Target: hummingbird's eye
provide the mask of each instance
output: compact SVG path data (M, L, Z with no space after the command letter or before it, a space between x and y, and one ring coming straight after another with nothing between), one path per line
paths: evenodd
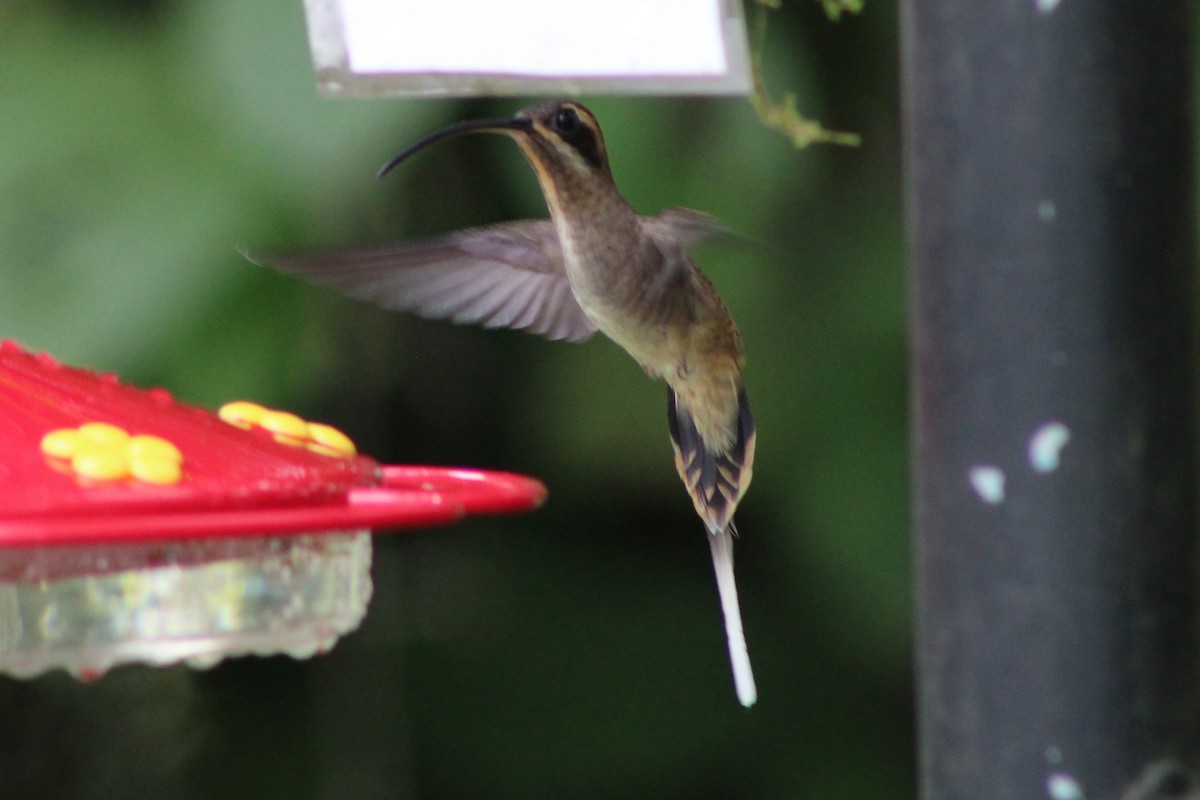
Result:
M604 147L598 130L588 118L586 110L571 104L565 104L549 109L544 123L559 141L572 149L585 161L594 167L603 167L605 163Z
M554 124L556 129L561 132L568 133L574 130L579 123L579 119L574 110L568 108L558 111L554 117Z

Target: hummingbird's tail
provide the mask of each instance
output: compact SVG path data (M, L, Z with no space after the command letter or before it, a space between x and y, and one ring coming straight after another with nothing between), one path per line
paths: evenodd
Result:
M668 387L668 423L676 458L676 466L698 513L713 535L731 526L735 509L750 484L756 437L754 421L744 387L739 388L735 440L720 453L711 448L700 435L690 410L680 402L674 390Z
M730 526L721 531L710 535L709 539L713 563L725 624L729 654L737 694L740 704L749 709L757 700L757 690L744 635L733 565L733 532Z
M738 700L747 708L756 703L757 693L744 635L733 565L734 512L750 482L755 446L755 424L744 388L739 389L735 439L732 445L718 453L708 447L698 431L690 410L679 402L675 392L668 388L668 421L679 473L708 532L712 558L725 624L730 659Z

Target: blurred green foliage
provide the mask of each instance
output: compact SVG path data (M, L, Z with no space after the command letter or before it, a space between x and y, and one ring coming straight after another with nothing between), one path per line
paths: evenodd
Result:
M761 433L755 483L739 512L738 568L749 644L759 678L760 704L747 713L735 703L704 534L675 475L665 428L665 391L608 341L572 346L394 316L246 264L236 246L349 247L546 212L531 173L510 141L474 136L435 147L377 184L372 171L418 134L467 115L512 113L522 102L323 101L315 94L299 1L174 0L8 2L0 7L0 191L0 336L209 407L248 397L339 425L380 460L497 467L543 476L552 500L532 516L468 522L452 529L377 539L376 597L364 628L315 661L245 659L204 673L126 668L88 686L56 674L29 683L0 679L0 781L4 797L529 798L912 797L903 294L892 8L880 3L831 25L819 3L789 4L775 13L763 62L770 84L795 91L803 114L862 135L862 147L797 149L759 123L746 100L585 99L603 123L617 183L642 211L683 204L716 214L749 240L698 254L741 326L749 355L747 378Z

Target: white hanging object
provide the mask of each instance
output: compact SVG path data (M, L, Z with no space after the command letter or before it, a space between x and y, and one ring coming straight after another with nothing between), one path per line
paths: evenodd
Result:
M589 94L747 94L751 87L745 26L740 0L606 0L602 3L566 0L456 0L452 3L426 0L305 0L310 46L321 93L336 96L439 96Z

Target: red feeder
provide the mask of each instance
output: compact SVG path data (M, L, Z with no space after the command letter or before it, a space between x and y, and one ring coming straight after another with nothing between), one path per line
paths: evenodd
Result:
M333 429L249 404L234 404L219 415L177 403L164 389L141 390L121 384L115 376L71 368L7 341L0 343L0 670L27 676L59 665L81 675L97 675L120 661L214 663L229 654L287 652L301 657L328 648L339 635L358 626L369 596L370 529L396 530L450 523L467 515L528 511L544 502L546 488L537 480L513 474L432 467L386 466L354 453L350 441Z
M293 438L257 427L244 431L209 412L179 404L163 389L141 390L120 384L115 376L65 367L45 354L31 354L10 341L0 343L0 546L88 543L306 532L358 528L402 529L450 522L467 515L529 511L545 500L545 487L536 480L512 474L429 467L383 466L363 456L335 457L279 441ZM132 478L97 479L74 473L67 462L44 453L40 444L47 433L97 422L115 426L133 435L150 435L174 444L182 456L182 475L177 484L161 485Z

